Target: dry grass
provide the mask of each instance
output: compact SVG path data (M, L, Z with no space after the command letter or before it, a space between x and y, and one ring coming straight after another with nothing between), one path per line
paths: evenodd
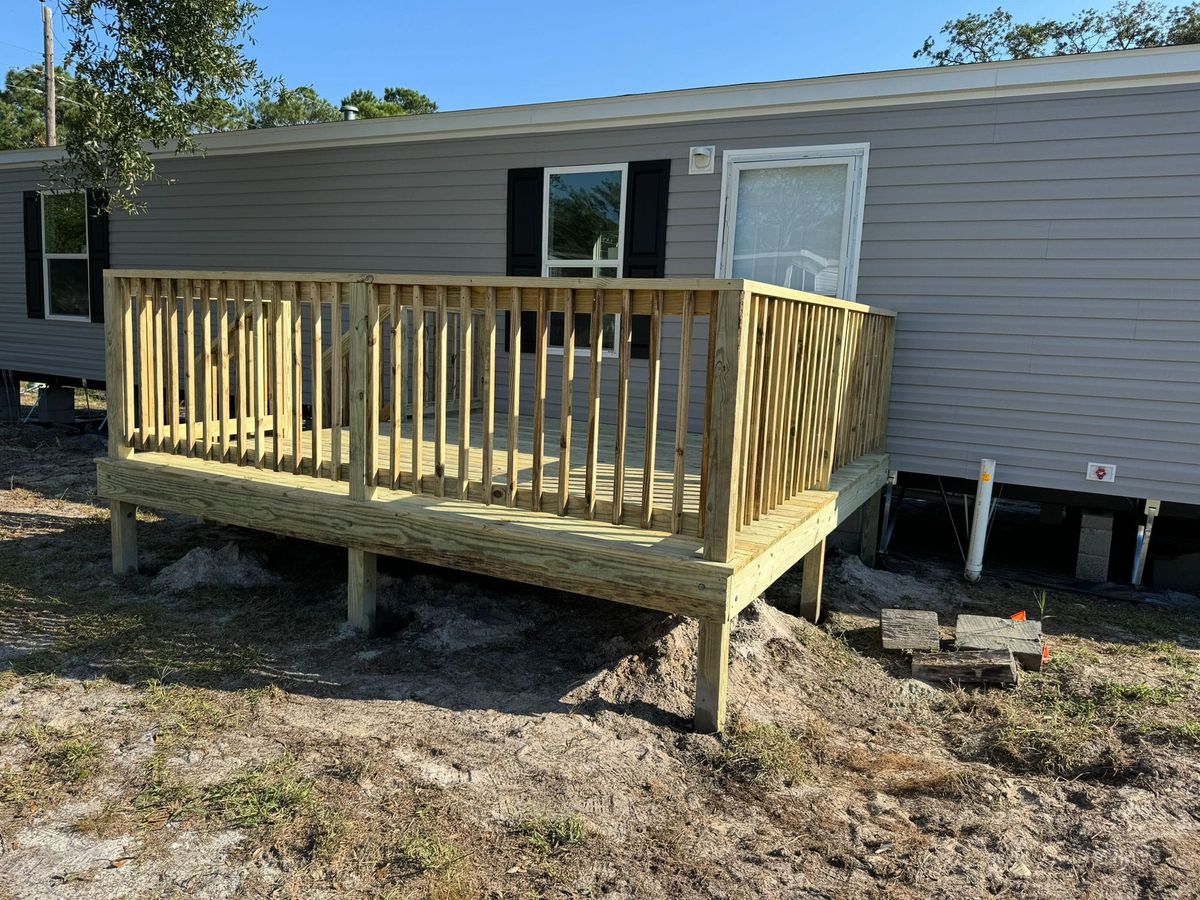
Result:
M826 738L818 729L810 727L800 731L773 724L739 722L731 726L722 738L720 749L709 757L709 763L713 769L722 775L737 781L775 787L789 786L806 780L812 773Z

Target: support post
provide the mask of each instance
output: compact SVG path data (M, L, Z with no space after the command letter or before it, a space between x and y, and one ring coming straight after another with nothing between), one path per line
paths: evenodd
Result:
M369 301L369 284L358 282L349 286L351 335L349 377L350 417L350 451L349 496L355 500L370 500L374 493L374 479L368 477L369 461L374 458L374 453L367 447L374 434L371 417L376 414L367 399L371 396L370 383L378 375L371 371L371 335Z
M368 636L374 635L376 620L377 582L377 554L355 548L348 548L348 620L352 627Z
M803 559L802 586L800 608L800 615L811 622L817 622L821 616L823 583L826 542L823 540L807 553Z
M136 573L138 569L136 532L136 505L124 501L115 500L111 502L111 524L113 571L115 575L121 576Z
M715 313L712 317L709 338L712 342L709 403L712 421L709 425L705 514L704 559L726 563L732 558L736 542L741 435L745 373L743 364L748 338L745 320L746 292L738 290L727 290L718 293Z
M717 733L724 729L726 716L728 687L730 620L701 619L698 645L694 729L700 733Z
M859 550L859 556L863 563L869 567L874 568L878 551L880 530L880 517L883 492L881 488L867 500L861 508L860 519Z
M106 274L103 279L105 318L105 377L109 458L117 459L127 458L132 454L133 394L132 373L133 329L132 306L126 294L119 293L116 278Z

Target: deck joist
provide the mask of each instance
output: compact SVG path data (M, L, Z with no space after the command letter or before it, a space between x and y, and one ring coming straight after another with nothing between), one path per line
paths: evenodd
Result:
M125 459L98 459L98 491L103 498L228 524L488 575L699 618L727 621L811 550L884 483L888 471L886 454L866 455L835 472L830 491L806 491L743 530L734 559L727 563L703 560L703 542L697 537L472 502L378 489L371 501L352 500L344 483L198 460L165 453L136 453Z

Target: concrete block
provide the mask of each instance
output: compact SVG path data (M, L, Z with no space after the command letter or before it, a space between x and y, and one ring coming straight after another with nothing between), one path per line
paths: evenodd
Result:
M1108 580L1109 559L1112 541L1113 517L1112 512L1104 511L1084 510L1081 517L1081 527L1076 566L1076 577L1081 580L1096 582L1103 582Z
M1075 577L1080 580L1092 582L1104 582L1108 580L1109 559L1107 554L1102 556L1080 553L1077 557Z
M50 424L72 424L75 420L75 392L73 388L59 387L44 387L39 390L38 407L38 420L43 423Z

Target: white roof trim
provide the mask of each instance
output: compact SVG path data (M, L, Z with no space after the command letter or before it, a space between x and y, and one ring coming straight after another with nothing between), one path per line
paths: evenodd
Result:
M919 104L1200 82L1200 45L1179 46L942 67L932 67L628 95L605 98L445 112L426 115L219 133L201 136L198 141L207 155L341 147L497 135L537 133L911 104ZM37 149L0 152L0 169L56 159L58 150Z

